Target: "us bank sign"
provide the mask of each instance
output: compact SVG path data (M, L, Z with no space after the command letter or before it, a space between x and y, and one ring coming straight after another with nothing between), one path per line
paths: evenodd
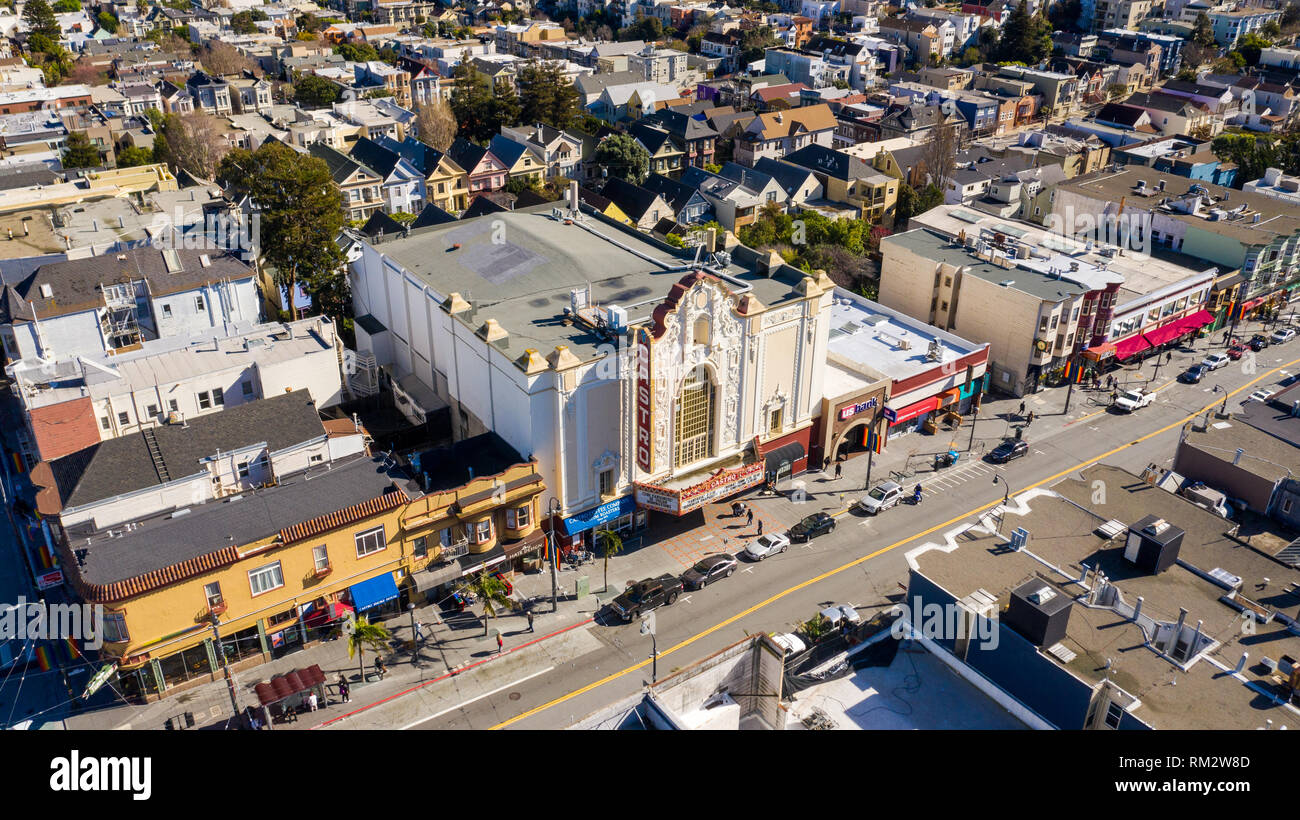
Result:
M875 409L878 405L878 397L872 397L866 401L852 405L846 406L839 411L839 419L842 421L857 415L868 410Z

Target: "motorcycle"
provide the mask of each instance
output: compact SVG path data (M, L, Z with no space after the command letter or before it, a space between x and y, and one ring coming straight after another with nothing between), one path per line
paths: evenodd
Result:
M960 456L958 452L954 450L950 450L946 453L936 454L934 461L934 468L936 469L953 466L959 460Z
M911 503L914 505L919 505L922 500L922 488L918 485L915 489L911 498Z

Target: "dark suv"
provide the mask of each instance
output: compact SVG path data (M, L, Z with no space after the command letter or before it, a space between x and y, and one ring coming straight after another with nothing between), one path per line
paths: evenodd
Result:
M823 534L831 532L835 529L835 519L826 513L822 512L807 517L790 529L789 534L792 541L806 541Z
M1248 343L1248 345L1252 351L1258 352L1269 346L1269 339L1261 334L1255 334Z

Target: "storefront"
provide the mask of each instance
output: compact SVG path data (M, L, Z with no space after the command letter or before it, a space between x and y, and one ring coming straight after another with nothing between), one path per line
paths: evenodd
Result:
M638 532L648 526L648 514L643 510L638 510L636 499L632 496L623 496L586 511L564 519L560 531L560 544L562 551L566 552L570 550L583 548L591 537L588 532L600 529L610 529L622 535Z
M820 451L833 460L853 457L867 452L869 448L869 434L882 432L882 412L887 396L887 382L871 390L833 403L829 402L824 403L823 421L820 438Z
M705 480L683 486L666 483L653 484L640 482L636 487L636 503L644 508L679 517L740 492L760 486L775 471L782 470L781 464L789 465L793 451L778 453L774 449L773 454L782 461L773 463L770 467L767 461L758 461L718 470ZM806 461L806 457L795 457L795 461Z

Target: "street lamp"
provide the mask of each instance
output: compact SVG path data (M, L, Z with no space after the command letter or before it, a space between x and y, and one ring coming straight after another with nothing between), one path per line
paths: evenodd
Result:
M215 647L221 662L221 667L227 684L232 710L234 720L240 720L240 709L237 702L236 690L232 672L229 667L219 631L219 617L215 612L210 614L210 623L214 637Z
M407 608L411 618L412 641L412 649L413 653L418 653L418 649L416 646L417 634L415 614L416 610L416 606L414 602L409 602Z
M655 631L656 625L654 612L651 612L642 620L640 628L640 634L650 636L652 640L652 684L657 683L657 644Z
M1010 487L1008 482L998 474L994 473L993 482L996 485L1000 483L1006 487L1002 509L999 515L998 524L998 535L1002 534L1003 521L1006 513L1006 509L1009 504L1009 497Z
M560 510L560 504L557 498L551 496L548 506L548 516L550 520L550 530L548 535L550 568L552 587L552 612L558 612L558 582L557 575L558 547L556 541L556 517Z

